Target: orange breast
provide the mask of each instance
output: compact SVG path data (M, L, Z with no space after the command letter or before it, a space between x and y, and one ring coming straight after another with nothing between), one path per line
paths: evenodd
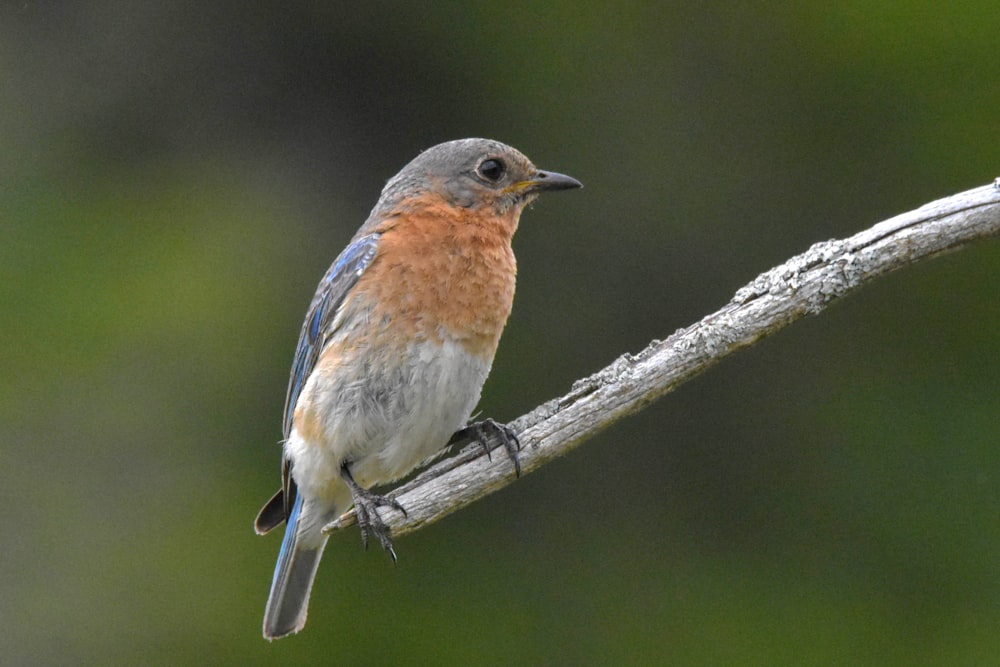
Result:
M395 335L403 334L437 342L448 338L460 343L470 353L491 361L511 309L515 287L516 263L510 244L519 211L498 218L490 210L457 208L439 201L427 201L416 207L412 203L404 213L388 217L379 228L382 233L377 256L354 289L372 306L370 317L389 327Z

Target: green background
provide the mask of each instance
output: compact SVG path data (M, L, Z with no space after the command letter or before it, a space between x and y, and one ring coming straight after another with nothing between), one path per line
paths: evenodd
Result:
M0 499L4 508L0 589L0 662L15 664L774 664L1000 665L1000 245L991 241L908 269L744 352L555 463L398 544L398 566L348 532L330 541L303 634L270 645L260 638L260 620L281 536L255 537L251 519L278 483L280 419L292 349L315 284L374 204L383 182L424 147L463 136L491 136L520 148L540 166L579 177L586 189L547 196L525 213L515 244L520 270L517 300L480 408L506 421L567 390L572 381L713 311L758 273L821 240L847 236L891 215L990 181L1000 173L1000 3L983 2L679 3L379 3L5 3L0 12Z

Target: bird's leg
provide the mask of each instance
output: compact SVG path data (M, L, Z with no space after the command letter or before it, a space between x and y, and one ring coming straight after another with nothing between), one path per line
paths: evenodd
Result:
M360 529L364 546L367 550L369 530L373 533L383 547L395 562L396 556L389 534L389 530L377 512L377 507L391 507L398 510L406 516L406 511L400 503L392 498L374 493L362 487L355 482L349 468L349 464L345 462L341 467L341 476L347 484L351 492L356 512L357 522Z
M514 465L516 476L520 477L521 469L519 457L520 442L514 430L508 425L500 423L488 418L469 425L453 434L449 441L449 446L467 442L478 441L490 459L491 450L488 442L491 435L497 436Z

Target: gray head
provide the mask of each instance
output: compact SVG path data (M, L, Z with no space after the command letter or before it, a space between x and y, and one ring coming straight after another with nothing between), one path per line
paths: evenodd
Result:
M499 216L513 210L518 212L542 191L577 188L583 185L575 179L558 173L539 170L519 151L498 141L478 138L470 138L443 143L423 151L386 184L372 217L387 213L408 198L426 195L438 195L451 205L466 208L489 206Z

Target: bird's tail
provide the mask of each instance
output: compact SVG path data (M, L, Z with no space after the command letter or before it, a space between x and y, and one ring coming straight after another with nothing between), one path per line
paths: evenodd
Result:
M314 515L302 521L303 501L302 493L298 495L287 522L285 534L279 555L263 620L263 636L270 641L300 631L305 625L310 594L317 569L327 539L320 531L321 526Z

